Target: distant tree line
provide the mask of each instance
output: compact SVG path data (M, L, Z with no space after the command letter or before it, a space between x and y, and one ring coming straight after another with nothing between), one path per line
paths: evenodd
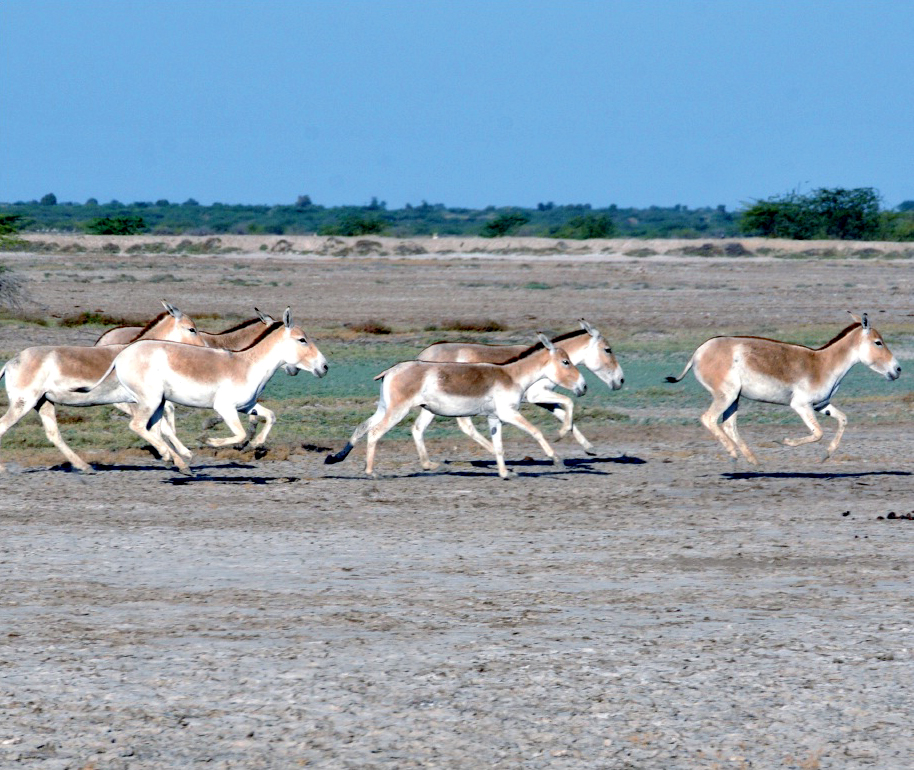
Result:
M431 235L500 237L509 235L578 239L619 237L668 238L698 238L760 236L806 239L914 240L914 201L906 201L893 210L883 210L878 193L873 188L821 189L805 195L793 193L754 202L733 213L724 206L693 208L685 206L634 208L607 207L595 210L590 204L559 205L549 201L532 208L490 206L484 209L455 208L426 202L389 211L386 202L373 198L367 205L326 207L313 203L309 195L300 195L293 205L234 205L215 203L205 207L192 198L180 204L163 200L125 204L115 200L103 204L92 198L84 203L60 202L52 192L31 202L0 203L0 230L32 232L82 232L100 234L167 234L386 235L402 237Z

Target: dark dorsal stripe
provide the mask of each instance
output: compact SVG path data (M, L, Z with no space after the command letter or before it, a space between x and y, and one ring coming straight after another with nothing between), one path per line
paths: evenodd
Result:
M256 324L262 323L259 318L253 318L244 321L232 327L217 333L210 334L210 336L217 336L229 334L243 329Z
M822 350L836 343L848 335L854 330L862 326L860 322L856 322L843 329L841 332L828 342L817 349Z
M281 328L285 326L282 321L275 321L267 327L258 337L245 348L240 350L248 350L256 345L269 335Z
M730 339L749 339L775 343L782 345L788 345L809 350L823 350L836 343L845 337L855 329L862 325L859 323L853 323L844 329L837 335L829 341L818 348L814 348L796 343L765 337L749 335L741 335L734 337L730 337ZM728 337L722 335L718 335L709 339L727 339Z
M139 333L130 340L131 343L139 339L162 320L169 313L165 312L162 312L148 323ZM121 329L125 327L117 327Z
M538 342L515 356L503 362L504 364L516 362L532 355L545 348L541 342ZM553 344L559 345L564 341L582 335L590 335L586 330L578 330L560 335L552 339Z

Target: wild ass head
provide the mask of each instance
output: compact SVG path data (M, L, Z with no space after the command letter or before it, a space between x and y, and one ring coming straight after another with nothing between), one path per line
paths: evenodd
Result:
M584 319L580 319L580 325L591 336L581 362L589 369L602 381L614 390L622 389L624 381L623 371L611 349L609 343L597 329L592 326Z
M584 378L579 371L571 362L569 355L564 349L553 344L551 340L542 333L538 333L537 336L539 340L550 354L550 360L545 375L550 381L557 385L571 390L578 396L583 395L587 388Z
M283 316L283 338L280 343L281 359L281 365L288 375L294 376L301 370L307 370L317 377L322 377L328 372L328 364L324 356L316 346L306 338L304 331L299 327L293 325L291 310L287 307Z
M208 343L199 335L194 319L163 299L162 303L167 312L162 314L152 321L131 341L135 341L142 338L177 342L206 347Z
M888 348L879 332L869 324L867 314L863 313L861 318L851 313L852 318L860 325L859 338L857 350L860 361L877 373L881 374L889 380L895 380L900 376L901 368L897 360Z

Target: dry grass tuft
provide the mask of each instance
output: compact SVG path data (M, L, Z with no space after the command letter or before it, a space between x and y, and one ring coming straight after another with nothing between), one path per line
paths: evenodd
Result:
M369 320L364 322L352 324L348 324L349 328L354 331L366 334L379 335L388 335L392 333L392 329L381 321Z
M478 319L476 320L450 320L444 321L439 324L425 327L427 331L436 331L440 330L445 331L472 332L497 332L504 331L508 328L502 323L492 319Z

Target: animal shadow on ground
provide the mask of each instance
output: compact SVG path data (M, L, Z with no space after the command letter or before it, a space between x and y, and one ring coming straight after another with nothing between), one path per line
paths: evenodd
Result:
M250 484L259 485L293 483L299 481L301 477L289 476L256 476L252 475L244 476L220 476L199 474L192 477L179 476L163 480L163 483L179 486L203 483L212 483L236 485L245 485Z
M646 464L645 460L623 454L618 457L601 457L567 458L560 461L557 466L563 465L567 468L588 470L590 465L610 463L619 464ZM536 466L553 467L553 463L548 460L538 460L528 456L519 460L505 461L514 466ZM497 464L493 459L468 461L473 467L492 467ZM453 462L446 460L443 462L448 463Z
M808 479L825 480L849 478L859 478L889 476L911 476L912 472L893 470L885 470L881 471L847 472L765 472L757 471L735 472L726 472L721 474L722 477L732 480L772 479Z

